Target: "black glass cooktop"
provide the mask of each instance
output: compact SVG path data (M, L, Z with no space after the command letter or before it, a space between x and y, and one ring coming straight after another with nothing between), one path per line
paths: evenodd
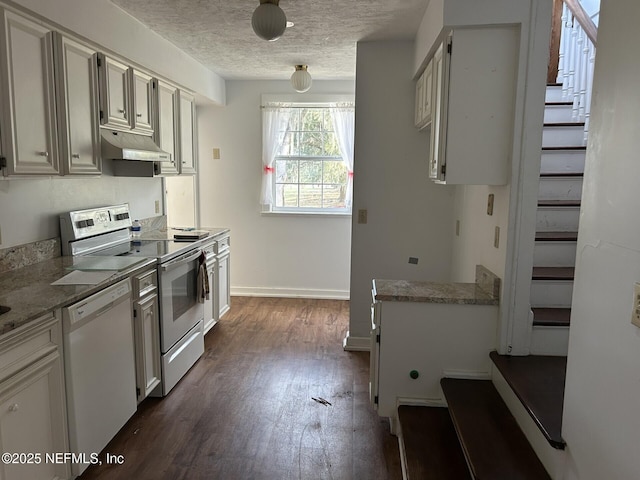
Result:
M156 258L161 261L165 261L178 255L189 251L194 248L194 244L187 242L177 242L169 240L132 240L131 242L122 244L92 253L92 255L107 256L132 256Z

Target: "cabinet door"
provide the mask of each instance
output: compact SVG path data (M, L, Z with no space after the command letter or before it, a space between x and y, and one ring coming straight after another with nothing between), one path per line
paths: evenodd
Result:
M59 174L53 57L53 45L52 32L48 29L10 12L2 11L3 18L1 35L3 40L0 50L0 63L2 70L0 77L1 97L0 102L3 106L1 115L2 149L7 161L6 174L10 175L51 174Z
M374 409L377 410L378 404L379 386L378 382L380 354L380 315L381 303L372 303L371 310L371 321L370 344L370 368L369 391L370 401Z
M153 78L149 75L134 69L131 69L131 87L132 99L131 104L133 108L132 117L132 126L134 130L144 134L149 134L153 133L153 127L152 122L154 106L153 103Z
M178 88L163 81L157 81L157 89L156 87L157 99L156 103L158 108L157 123L155 126L155 140L161 149L170 154L170 162L161 162L161 173L164 175L177 175L179 172L179 164L180 160L178 134Z
M430 124L431 120L432 106L431 107L433 91L432 93L433 77L433 61L429 61L423 75L423 88L422 117L422 121L425 126Z
M136 372L137 394L138 403L145 399L161 381L161 368L158 301L157 295L153 294L136 303L134 307L134 324L136 359Z
M438 181L444 181L446 172L445 159L446 136L448 89L448 69L449 65L448 54L442 50L447 49L448 42L439 47L434 56L432 61L433 65L433 74L432 117L431 136L429 162L429 175L431 179Z
M130 130L131 124L129 113L129 90L130 86L129 75L129 69L127 65L100 54L99 58L100 98L101 107L100 116L102 126L122 130Z
M96 52L56 33L55 49L56 57L56 72L58 91L58 113L61 162L64 174L101 174L101 160L99 138L98 109L98 90Z
M414 125L418 128L422 127L423 115L423 108L424 102L423 98L424 94L424 83L423 79L424 73L416 80L415 97L415 114Z
M179 95L180 99L180 130L181 174L196 174L195 131L194 127L195 121L195 100L193 96L181 91Z
M222 253L217 259L218 263L218 288L219 314L218 318L221 318L230 308L230 255L228 251L226 253Z
M24 479L49 479L68 478L68 464L46 461L46 454L69 451L66 445L66 433L59 425L64 419L64 401L62 385L61 360L57 351L43 358L0 384L0 443L3 453L25 453L34 455L31 459L34 463L16 462L0 464L0 476L3 480Z

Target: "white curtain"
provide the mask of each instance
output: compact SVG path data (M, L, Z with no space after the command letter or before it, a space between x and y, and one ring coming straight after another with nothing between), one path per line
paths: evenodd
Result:
M354 156L354 136L355 110L353 104L337 104L332 110L332 119L337 142L344 162L348 172L347 186L345 200L345 204L349 209L352 204L353 178Z
M275 172L274 165L274 160L277 154L286 132L291 114L291 109L283 104L270 103L262 107L263 111L262 149L262 160L263 170L261 196L261 204L270 207L273 203L273 186L272 177Z

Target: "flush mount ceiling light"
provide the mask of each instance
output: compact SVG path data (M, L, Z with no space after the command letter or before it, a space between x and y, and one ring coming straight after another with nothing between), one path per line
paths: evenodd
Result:
M287 22L285 14L279 6L279 0L260 0L260 5L257 7L252 16L252 27L257 36L268 41L275 41L283 34L287 26Z
M290 80L293 87L298 93L303 93L309 90L312 84L312 80L311 75L307 72L308 65L296 65L294 73L292 75Z

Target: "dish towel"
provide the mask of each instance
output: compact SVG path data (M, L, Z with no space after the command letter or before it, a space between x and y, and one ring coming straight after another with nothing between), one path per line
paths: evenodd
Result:
M199 258L199 266L197 278L197 297L198 303L203 303L210 298L210 293L209 278L207 270L206 261L206 256L203 251Z

